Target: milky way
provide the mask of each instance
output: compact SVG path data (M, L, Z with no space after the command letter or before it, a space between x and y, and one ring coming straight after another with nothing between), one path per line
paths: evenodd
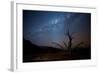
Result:
M89 18L91 18L91 14L89 13L81 13L65 12L59 12L43 11L37 11L27 10L23 10L23 37L28 40L29 40L33 43L41 46L55 46L51 43L54 42L56 42L62 44L62 40L63 42L65 39L65 33L67 30L68 29L70 30L70 34L74 32L75 34L74 36L75 38L73 42L76 43L82 41L84 41L89 47L90 41L90 33L91 27L90 29L91 22L90 24L91 19ZM85 40L82 40L83 39Z

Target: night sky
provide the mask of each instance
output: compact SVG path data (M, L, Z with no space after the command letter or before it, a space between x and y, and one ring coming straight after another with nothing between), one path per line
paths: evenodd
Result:
M68 40L69 39L65 37L66 30L67 32L68 28L71 35L72 33L73 39L73 46L78 43L80 42L84 42L84 47L90 47L90 41L91 37L90 39L91 33L91 14L89 13L85 13L69 12L64 12L42 11L27 10L23 10L23 37L27 40L31 41L34 44L41 46L47 46L58 47L51 42L56 42L63 45L62 41Z

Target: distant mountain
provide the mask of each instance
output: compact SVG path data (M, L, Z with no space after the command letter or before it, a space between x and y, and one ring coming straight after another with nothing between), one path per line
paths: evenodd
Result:
M28 40L23 39L23 55L33 54L38 52L41 51L40 47L34 44L33 44Z
M28 40L23 39L23 59L24 61L37 57L35 56L42 54L40 53L44 54L47 53L45 54L50 53L55 53L59 52L64 51L64 50L52 47L42 46L38 46L32 43Z
M33 44L28 40L23 39L23 53L24 55L36 53L45 52L54 52L62 51L64 50L60 49L52 47L39 46L38 46L34 44Z
M66 50L53 47L43 46L39 46L32 43L30 41L23 38L23 62L35 62L39 61L37 62L42 61L49 61L64 60L75 60L86 59L90 59L91 57L91 48L74 48L73 50L69 51Z

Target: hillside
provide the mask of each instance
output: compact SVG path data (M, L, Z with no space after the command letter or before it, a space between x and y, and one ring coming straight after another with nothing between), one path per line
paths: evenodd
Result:
M52 47L40 46L36 46L38 45L33 44L28 40L23 39L23 62L33 62L48 61L56 61L60 60L58 61L63 60L75 60L86 59L90 59L91 57L91 52L90 48L74 48L73 50L69 51L65 50Z

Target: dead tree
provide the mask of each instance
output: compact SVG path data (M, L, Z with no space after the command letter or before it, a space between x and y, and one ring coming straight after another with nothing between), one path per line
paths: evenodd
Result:
M62 48L69 51L71 53L73 42L72 44L74 37L73 39L73 34L75 34L75 31L74 33L69 31L71 30L70 27L71 24L68 24L67 21L68 21L66 15L65 17L65 22L64 20L65 29L64 36L65 36L65 40L61 43L65 44L63 45L62 45L56 42L54 42L52 43L60 47L61 48ZM77 44L76 45L74 48L78 47L84 43L82 42L81 42ZM66 40L67 39L68 37L68 40Z
M71 49L72 45L72 37L69 33L68 31L67 35L69 40L68 41L68 49Z

